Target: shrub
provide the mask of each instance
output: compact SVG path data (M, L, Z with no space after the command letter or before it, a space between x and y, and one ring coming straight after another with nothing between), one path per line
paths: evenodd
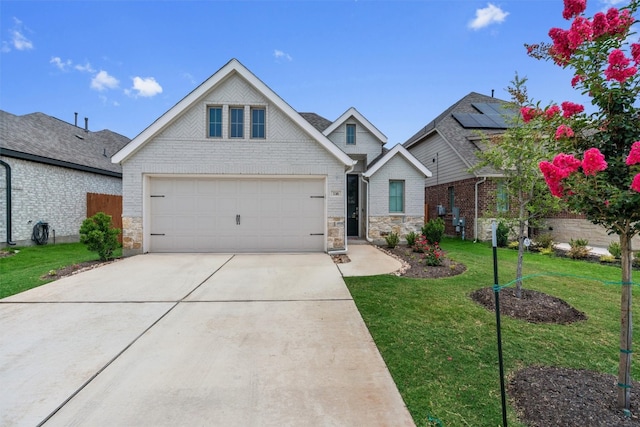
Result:
M621 250L620 243L618 242L611 242L608 246L608 250L609 252L614 258L619 259L621 258Z
M616 259L614 256L610 255L602 255L599 257L599 261L602 263L614 263Z
M409 247L413 247L418 236L414 231L412 231L406 235L407 244Z
M501 222L499 222L496 229L496 242L498 247L506 247L508 243L509 228L505 223Z
M541 248L540 250L539 248L539 253L543 255L553 255L554 253L554 252L553 248Z
M444 254L437 242L432 243L423 235L418 236L414 245L414 250L423 254L422 258L427 266L438 266L442 264L442 259L444 256Z
M392 232L385 236L385 239L388 247L392 249L396 247L398 245L399 241L399 237L397 233L393 232Z
M513 241L508 243L508 248L511 249L519 249L519 242L517 241Z
M589 257L590 250L587 246L589 241L585 239L571 239L569 243L570 247L568 252L568 256L573 259L583 259Z
M544 233L542 234L541 234L535 238L535 244L536 248L553 248L553 239L551 234L549 233Z
M93 252L97 252L101 260L105 261L112 258L114 250L118 248L118 242L117 237L121 229L112 228L111 224L111 216L99 211L98 213L93 216L84 220L80 228L80 242L86 245L89 250Z
M445 229L445 224L443 218L436 218L428 221L422 228L422 235L430 242L436 243L441 242L444 235Z

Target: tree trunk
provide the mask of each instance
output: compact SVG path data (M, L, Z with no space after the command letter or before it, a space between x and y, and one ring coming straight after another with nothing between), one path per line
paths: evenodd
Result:
M519 241L518 250L518 255L516 275L516 297L521 299L522 295L522 276L524 252L525 249L524 244L524 239L525 221L521 220L519 222L519 233L518 237Z
M623 232L620 236L622 270L621 313L620 348L618 382L618 404L619 408L629 410L630 406L631 366L632 330L632 259L631 236L629 232Z

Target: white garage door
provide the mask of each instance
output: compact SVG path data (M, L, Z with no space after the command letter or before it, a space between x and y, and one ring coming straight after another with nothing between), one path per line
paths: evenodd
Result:
M149 203L150 213L150 252L275 252L324 251L325 212L324 179L261 179L161 178L150 179Z

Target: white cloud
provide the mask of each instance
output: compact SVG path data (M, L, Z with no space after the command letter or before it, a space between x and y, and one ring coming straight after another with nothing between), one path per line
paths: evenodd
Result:
M502 23L510 13L504 11L500 8L496 6L489 2L486 8L478 9L476 11L476 17L469 24L469 28L476 30L483 28L495 23Z
M13 17L14 24L13 28L9 29L8 31L10 35L10 42L3 41L2 44L1 51L5 53L11 51L12 47L17 50L21 51L30 50L34 48L33 42L27 38L24 34L24 25L20 19Z
M118 88L119 82L114 76L109 75L106 71L102 70L96 74L91 81L91 88L99 91L103 91L109 89L113 89Z
M288 61L292 61L293 59L289 54L277 49L275 49L273 54L274 56L277 60L282 59L284 59Z
M94 70L89 62L86 62L84 65L78 64L73 67L78 71L93 73L95 72L95 68Z
M159 83L152 77L142 78L138 76L133 78L133 87L129 90L125 90L125 93L129 95L134 94L131 96L152 97L163 92L163 90ZM135 91L136 93L131 92Z
M55 65L56 67L62 71L67 71L72 64L71 60L64 61L59 57L52 57L50 61L50 63Z
M182 72L182 77L188 81L192 84L196 84L197 82L191 73L185 72L183 74Z

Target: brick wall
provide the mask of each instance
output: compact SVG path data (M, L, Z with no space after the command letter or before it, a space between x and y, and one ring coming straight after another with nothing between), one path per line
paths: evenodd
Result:
M86 193L96 193L118 195L122 194L122 183L121 179L18 159L3 157L1 159L11 166L12 180L12 240L20 244L31 244L31 236L34 224L41 220L49 223L50 231L49 241L52 242L53 234L51 230L55 230L56 242L79 240L79 229L86 216ZM4 169L0 169L0 243L6 243L6 185Z

